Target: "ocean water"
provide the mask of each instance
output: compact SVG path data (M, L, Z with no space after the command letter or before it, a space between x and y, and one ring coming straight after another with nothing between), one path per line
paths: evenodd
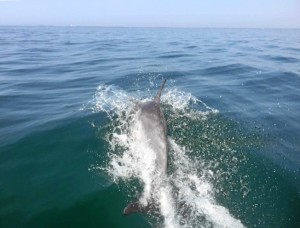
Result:
M0 227L273 227L300 227L300 30L268 29L202 29L130 28L66 27L0 27ZM134 140L141 133L137 130L132 132L129 125L130 113L137 101L145 101L153 98L163 79L168 79L162 98L162 107L167 120L169 151L168 156L168 177L165 184L155 194L158 206L157 210L125 216L121 215L124 207L149 193L147 186L155 180L151 173L153 158L142 140Z

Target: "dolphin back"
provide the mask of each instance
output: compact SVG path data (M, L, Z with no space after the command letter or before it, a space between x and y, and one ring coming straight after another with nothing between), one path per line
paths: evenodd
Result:
M165 78L158 92L157 93L156 98L155 96L155 101L159 103L160 101L161 93L165 85L166 81L166 80Z
M162 84L155 97L154 100L149 101L140 103L136 108L135 113L137 113L136 118L131 124L135 124L135 121L139 123L139 126L142 126L145 130L143 134L144 134L146 141L147 146L151 148L156 155L156 172L160 172L162 175L166 174L167 160L167 150L168 148L166 132L166 122L162 111L160 105L160 100L161 94L166 82L166 78ZM155 201L151 197L151 201L146 205L142 205L139 200L133 203L131 203L124 209L123 214L128 215L140 212L144 213L153 210L157 210L157 205ZM160 183L151 183L151 190L154 190L160 187ZM154 186L158 184L158 187Z

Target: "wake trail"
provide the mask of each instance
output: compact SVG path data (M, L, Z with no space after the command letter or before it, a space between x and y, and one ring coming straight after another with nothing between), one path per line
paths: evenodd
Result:
M104 168L111 177L116 182L122 181L126 184L131 184L133 180L138 180L142 189L142 194L137 189L129 194L130 199L136 199L141 196L140 200L142 204L147 205L151 203L150 200L154 199L158 206L158 216L163 220L155 219L157 215L149 213L151 217L155 220L154 226L167 228L176 227L243 227L243 224L237 219L233 217L227 208L218 204L215 195L214 187L210 177L214 175L207 163L199 159L191 159L192 152L183 146L170 136L168 137L169 147L169 169L167 178L157 175L155 168L156 156L154 151L149 147L145 132L138 122L133 127L128 123L136 117L131 113L135 105L139 100L144 101L150 100L150 97L143 98L133 93L128 93L118 87L101 85L99 86L94 98L90 103L89 107L94 112L104 112L111 121L111 131L107 133L106 138L110 148L108 165ZM161 95L162 107L168 114L167 119L167 124L173 123L168 127L175 131L180 131L181 126L188 126L188 121L205 121L209 116L217 114L218 110L212 108L200 100L190 94L172 87ZM158 183L162 183L160 188L153 188L153 184ZM197 109L190 109L193 105Z

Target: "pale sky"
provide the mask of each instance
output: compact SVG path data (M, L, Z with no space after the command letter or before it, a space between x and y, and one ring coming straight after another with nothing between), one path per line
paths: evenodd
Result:
M210 0L0 0L0 25L53 25L66 26L70 25L83 26L115 26L138 27L214 27L237 28L300 28L300 0Z

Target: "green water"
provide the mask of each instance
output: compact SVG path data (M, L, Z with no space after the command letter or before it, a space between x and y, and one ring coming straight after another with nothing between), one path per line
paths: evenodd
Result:
M128 155L129 149L115 142L116 136L128 133L126 126L130 106L134 101L152 98L164 77L168 80L162 98L163 108L167 123L170 148L168 156L168 186L172 190L169 195L176 203L169 209L175 211L173 223L183 227L214 227L221 223L226 227L239 222L246 227L300 228L300 169L299 118L300 111L299 30L211 29L58 28L54 27L0 27L0 142L0 227L165 227L166 216L161 213L136 214L126 217L122 215L123 208L140 197L144 189L144 180L138 175L127 179L124 171L139 169L139 164L131 165L122 156ZM111 166L118 159L124 163ZM180 207L184 201L189 206ZM161 206L169 206L168 202Z

